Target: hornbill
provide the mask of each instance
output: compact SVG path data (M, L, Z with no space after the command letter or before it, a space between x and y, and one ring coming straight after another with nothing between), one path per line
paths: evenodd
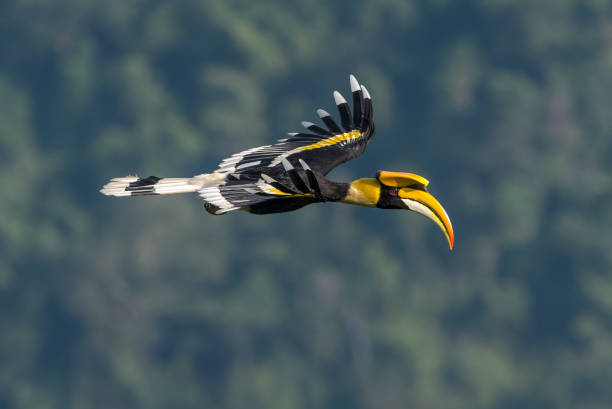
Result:
M425 178L411 173L379 171L374 178L361 178L350 183L336 182L326 179L325 175L337 166L362 154L375 133L371 96L365 86L359 84L354 75L349 75L353 106L352 112L343 96L336 90L333 94L340 116L340 126L323 108L316 111L325 127L307 121L301 122L307 132L289 133L290 138L278 140L275 144L252 148L235 154L223 160L213 173L197 175L191 178L162 178L151 176L144 178L133 176L114 178L99 191L105 195L120 196L158 195L195 192L205 201L205 207L208 212L217 215L240 209L256 214L265 214L292 211L309 204L320 202L339 202L386 209L403 209L415 211L433 220L443 232L452 250L454 240L453 228L445 210L426 188L429 182Z

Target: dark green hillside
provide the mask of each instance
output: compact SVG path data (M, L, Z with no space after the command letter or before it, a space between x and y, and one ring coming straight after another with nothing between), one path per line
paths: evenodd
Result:
M606 409L612 405L612 2L604 0L486 0L230 1L8 0L0 3L0 409L205 408L209 409L414 408L467 409ZM316 121L315 108L334 110L333 89L348 94L350 72L369 87L374 103L377 135L363 156L336 169L329 177L347 181L383 170L414 172L430 179L430 191L445 205L455 227L455 249L452 253L436 225L413 213L320 203L286 215L256 216L237 211L219 218L209 215L195 195L115 199L97 193L108 178L130 174L178 177L211 171L226 155L273 141L299 129L301 120Z

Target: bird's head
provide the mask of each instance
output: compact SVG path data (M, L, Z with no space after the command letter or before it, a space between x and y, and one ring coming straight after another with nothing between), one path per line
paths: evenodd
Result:
M346 202L387 209L404 209L414 211L423 215L435 222L443 232L448 241L451 251L454 243L454 235L451 222L446 212L442 206L427 190L428 180L418 175L398 172L380 171L375 178L365 178L357 180L351 183Z

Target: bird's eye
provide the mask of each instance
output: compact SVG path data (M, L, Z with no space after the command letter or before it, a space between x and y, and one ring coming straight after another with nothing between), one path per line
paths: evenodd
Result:
M392 196L397 196L398 192L398 189L396 188L394 188L390 190L391 197Z

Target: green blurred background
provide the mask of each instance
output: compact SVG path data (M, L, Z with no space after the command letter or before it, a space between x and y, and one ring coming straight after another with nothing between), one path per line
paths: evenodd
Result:
M612 407L612 2L608 0L424 0L284 1L7 0L0 7L0 408L219 408L279 409L310 408L495 408L608 408ZM213 170L220 160L238 150L269 143L298 128L301 120L315 120L318 106L333 112L332 89L348 94L350 72L367 86L373 97L378 133L365 155L335 170L329 177L344 181L372 175L379 169L419 173L431 180L430 190L447 209L456 230L456 250L449 252L443 235L432 222L416 214L330 204L310 206L294 213L258 217L240 212L220 217L209 216L195 195L122 199L106 198L97 191L109 178L131 174L181 177Z

